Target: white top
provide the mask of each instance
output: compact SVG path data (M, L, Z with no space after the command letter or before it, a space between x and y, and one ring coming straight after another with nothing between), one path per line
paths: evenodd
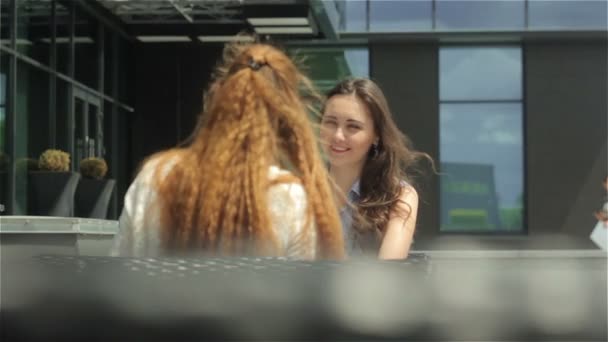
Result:
M115 256L144 257L162 256L162 251L160 236L161 231L159 210L157 204L157 193L153 183L153 175L157 163L155 159L146 163L128 190L124 200L124 207L119 220L119 232L115 235L110 255ZM307 202L305 190L299 183L280 183L271 186L268 191L268 204L271 223L276 234L280 249L285 251L285 256L300 259L314 259L317 252L316 231L313 218L309 221L313 226L305 230ZM289 174L289 172L272 165L269 170L270 181L281 175ZM172 167L174 163L169 163L162 172L166 174ZM306 232L310 235L306 238L302 238L301 234Z

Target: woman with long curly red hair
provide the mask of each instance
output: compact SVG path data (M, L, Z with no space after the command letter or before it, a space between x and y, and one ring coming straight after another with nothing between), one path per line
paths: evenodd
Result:
M246 255L271 256L287 256L302 259L342 259L344 252L340 222L325 168L319 153L315 136L309 120L308 95L315 93L310 82L284 53L269 45L255 44L229 50L208 91L201 119L188 146L165 151L148 158L126 195L124 208L120 218L120 230L115 238L112 254L126 256L187 255L241 256Z

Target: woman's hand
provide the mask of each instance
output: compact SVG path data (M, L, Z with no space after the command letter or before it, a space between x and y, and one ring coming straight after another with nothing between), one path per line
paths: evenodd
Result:
M604 211L596 211L594 214L595 218L599 221L602 221L604 224L604 228L608 228L608 213L607 213Z

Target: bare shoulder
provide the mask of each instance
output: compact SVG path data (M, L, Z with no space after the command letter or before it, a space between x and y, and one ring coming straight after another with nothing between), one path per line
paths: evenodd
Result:
M407 183L403 183L399 197L399 203L405 203L410 205L411 206L415 205L417 206L419 198L418 194L415 188L409 184Z
M404 182L402 185L398 200L391 211L390 215L391 219L396 218L405 219L411 217L412 213L416 213L418 208L418 200L419 202L418 194L414 187Z

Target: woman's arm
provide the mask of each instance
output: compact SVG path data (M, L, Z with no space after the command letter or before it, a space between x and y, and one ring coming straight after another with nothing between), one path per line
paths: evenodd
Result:
M403 259L407 258L412 241L416 223L418 207L418 195L416 191L413 187L406 185L403 188L396 206L391 212L385 233L380 248L378 257L381 259Z

